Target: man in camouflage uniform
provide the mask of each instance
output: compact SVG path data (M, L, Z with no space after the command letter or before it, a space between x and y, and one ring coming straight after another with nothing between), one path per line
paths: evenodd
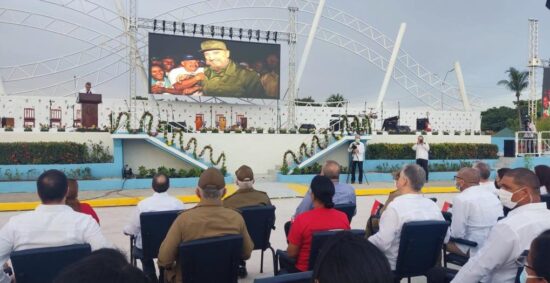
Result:
M217 40L206 40L201 43L201 48L200 52L204 55L207 67L204 73L206 78L203 82L203 91L205 95L212 96L250 98L258 98L266 96L265 91L256 72L240 67L230 59L230 52L227 48L224 42Z

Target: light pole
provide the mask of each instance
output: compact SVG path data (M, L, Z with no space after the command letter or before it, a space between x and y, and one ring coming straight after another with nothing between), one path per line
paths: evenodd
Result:
M449 73L453 72L454 70L455 72L455 68L453 68L448 71L447 71L445 76L441 84L441 86L443 86ZM440 98L441 104L441 111L443 111L443 92L441 92L441 100Z

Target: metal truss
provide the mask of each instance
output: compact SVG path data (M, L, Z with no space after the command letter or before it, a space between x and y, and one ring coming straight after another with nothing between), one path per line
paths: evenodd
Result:
M429 106L435 109L441 106L440 95L442 94L448 98L456 100L460 99L458 88L446 82L423 66L405 51L401 49L397 60L400 66L398 75L394 73L394 80L402 81L399 84L416 97ZM290 6L296 6L300 12L314 14L317 6L317 1L309 0L204 0L185 5L154 17L178 20L189 20L210 14L237 9L269 8L286 9ZM343 11L327 5L323 13L323 18L342 25L359 33L363 36L373 41L390 53L394 43L391 39L375 28L362 20ZM416 80L410 79L407 74L411 74L437 92L436 94L432 94L426 90L421 90ZM365 48L357 48L355 39L341 44L347 46L348 50L354 52L366 52ZM470 95L471 104L481 108L483 104L480 98ZM263 29L278 30L289 30L287 29L277 29L270 24L262 26ZM330 37L346 37L336 32L331 32ZM317 35L319 39L320 33L328 29L320 28ZM373 60L381 60L386 57L382 56ZM426 97L434 101L425 101ZM274 21L282 21L277 19L270 19Z

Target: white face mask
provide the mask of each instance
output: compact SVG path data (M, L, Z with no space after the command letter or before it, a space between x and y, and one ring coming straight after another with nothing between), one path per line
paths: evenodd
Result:
M355 139L355 142L358 143L360 142L360 139Z
M517 206L517 202L512 201L512 196L513 198L514 193L508 191L502 188L497 191L498 195L499 198L503 206L508 208L511 209L515 208Z
M528 279L542 279L542 277L534 276L528 274L526 270L526 267L524 267L522 273L520 275L519 282L522 283L526 283Z

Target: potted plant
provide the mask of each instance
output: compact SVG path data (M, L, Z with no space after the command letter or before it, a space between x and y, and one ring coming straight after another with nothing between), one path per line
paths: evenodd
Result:
M450 134L449 131L443 131L443 135L449 135Z
M235 133L239 133L238 134L242 133L242 129L240 128L236 128L235 131Z
M287 129L285 128L280 128L279 131L280 134L286 134L287 133Z
M32 132L32 127L28 126L25 126L24 129L25 132Z
M439 135L439 132L437 131L432 131L432 135Z
M48 132L50 128L47 124L39 124L40 130L42 132Z
M254 128L246 128L245 131L247 133L252 133L253 129Z
M256 133L263 133L264 129L260 127L258 128L256 128Z
M275 133L275 129L271 127L268 129L268 133L270 134L274 134Z
M219 133L219 129L218 128L214 128L213 130L212 128L212 133Z
M289 128L289 133L292 134L296 134L297 132L296 128L291 128L290 130Z
M207 128L204 127L200 129L200 133L207 133Z
M225 133L229 133L232 131L228 128L226 128L222 131Z
M6 132L13 132L13 127L9 126L7 126L4 128Z
M461 131L455 130L454 133L454 135L461 135Z

